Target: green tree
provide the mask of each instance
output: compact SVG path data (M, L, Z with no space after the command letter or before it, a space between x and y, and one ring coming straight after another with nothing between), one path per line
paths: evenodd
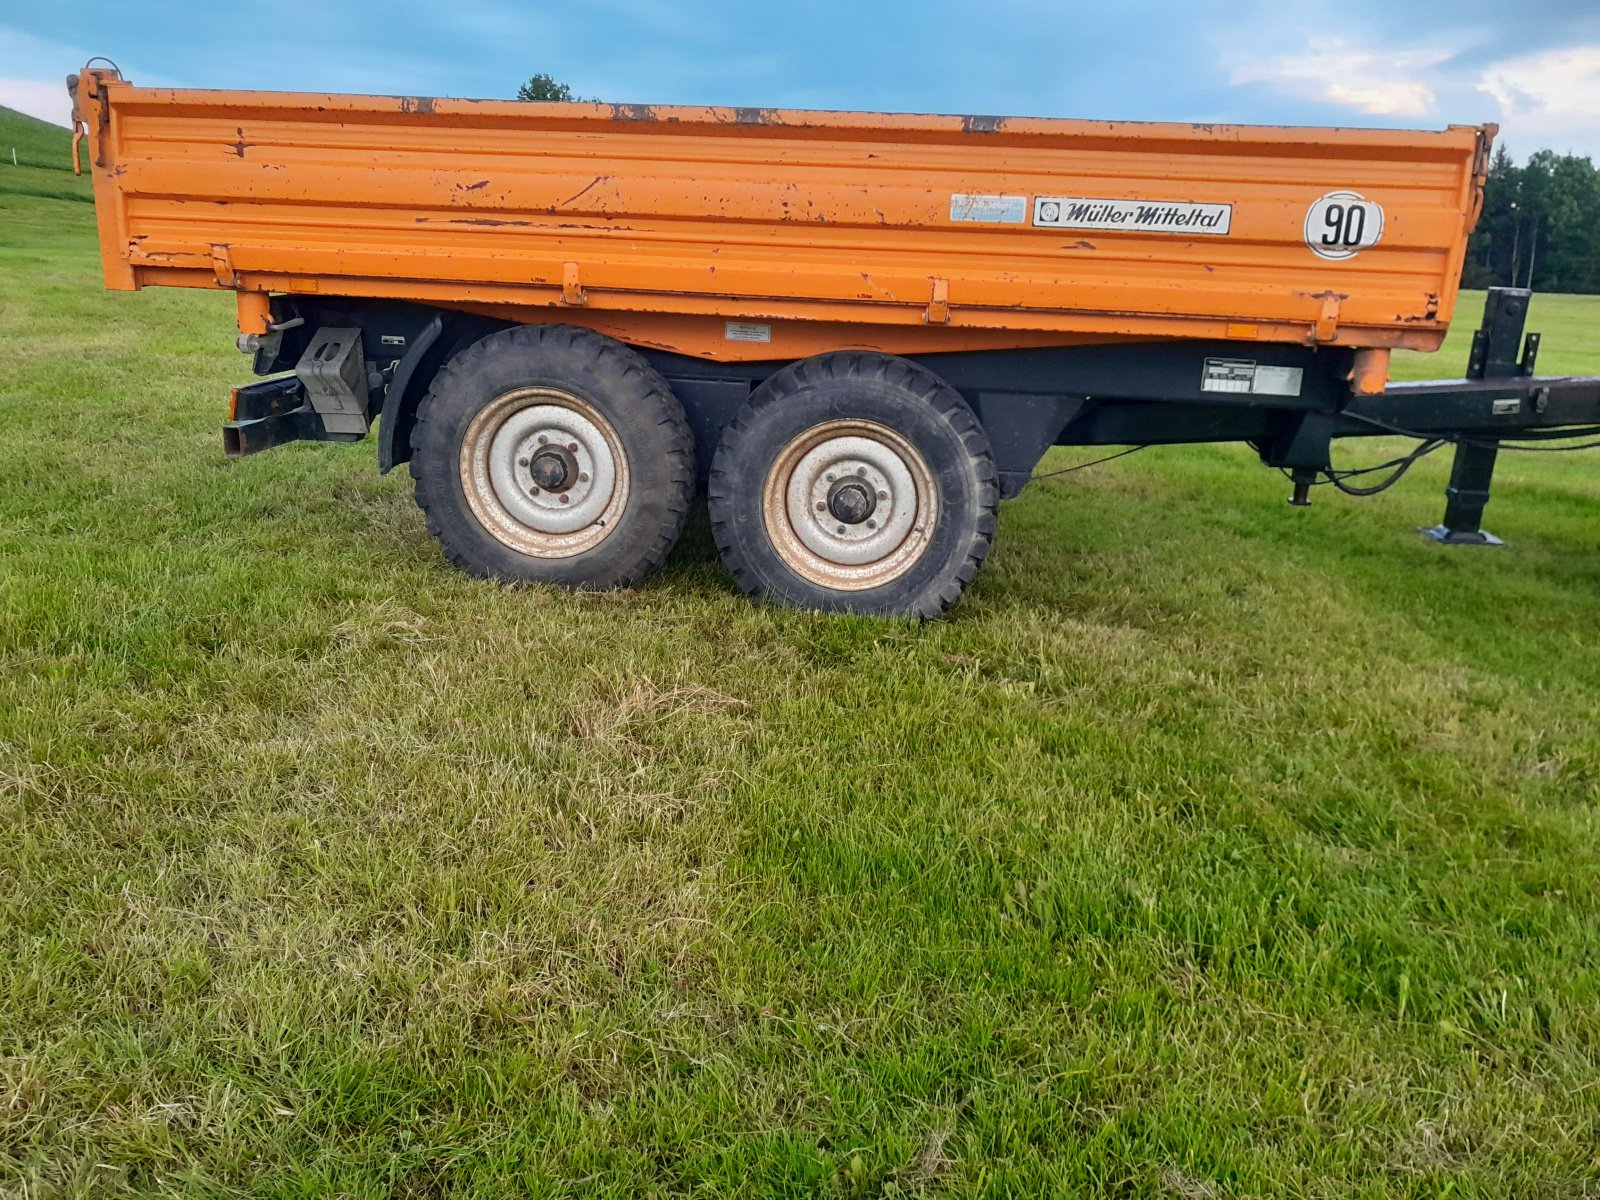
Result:
M569 102L577 99L569 85L558 81L546 73L539 73L532 76L518 88L516 97L518 101L537 102Z
M1469 244L1462 284L1471 287L1506 285L1565 292L1600 293L1600 173L1588 157L1539 150L1519 168L1503 145L1496 152L1487 174L1483 212Z

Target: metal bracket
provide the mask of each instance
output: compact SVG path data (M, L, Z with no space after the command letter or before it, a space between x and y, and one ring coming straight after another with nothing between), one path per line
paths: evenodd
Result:
M362 351L361 329L353 328L323 328L316 330L295 368L295 374L304 386L309 403L320 417L324 429L329 433L364 435L369 427L367 410L370 393Z
M236 289L239 287L237 274L232 263L230 247L225 244L212 244L210 248L215 278L218 285L223 288Z
M1319 342L1331 342L1336 334L1342 301L1342 297L1329 291L1322 296L1322 306L1314 328L1314 339Z
M950 320L949 288L947 279L934 277L930 279L931 287L931 298L924 314L925 322L931 324L947 324Z
M563 267L562 299L565 304L579 306L586 304L586 295L579 278L579 264L575 262L566 262Z
M1541 336L1538 332L1527 333L1524 342L1520 365L1522 374L1529 376L1534 375Z

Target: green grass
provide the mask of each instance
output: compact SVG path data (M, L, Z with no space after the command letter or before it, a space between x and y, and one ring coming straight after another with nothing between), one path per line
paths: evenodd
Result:
M1440 515L1445 455L1380 497L1287 508L1284 481L1237 447L1160 449L1035 487L1004 509L997 552L953 617L925 627L754 609L732 591L700 520L651 584L626 595L502 589L456 574L428 542L402 476L377 477L371 445L296 445L229 463L216 434L229 384L246 377L225 295L101 290L89 205L6 189L0 189L0 828L0 1190L13 1195L505 1196L1593 1196L1600 1192L1600 637L1600 477L1588 456L1505 455L1489 520L1504 550L1439 549L1412 532ZM1600 300L1541 297L1545 370L1600 370ZM1458 373L1462 346L1404 370Z
M88 175L73 175L70 148L72 135L60 127L0 106L0 196L26 196L92 203L91 181ZM0 227L0 241L6 237L6 228ZM83 163L87 170L87 150L83 150ZM17 161L13 166L13 151Z

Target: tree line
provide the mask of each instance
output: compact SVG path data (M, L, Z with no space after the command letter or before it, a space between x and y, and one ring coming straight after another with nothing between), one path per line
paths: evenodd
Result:
M1539 150L1522 167L1515 164L1504 145L1495 151L1487 177L1483 212L1470 240L1462 280L1463 286L1475 288L1499 285L1530 287L1542 291L1600 294L1600 173L1588 157Z

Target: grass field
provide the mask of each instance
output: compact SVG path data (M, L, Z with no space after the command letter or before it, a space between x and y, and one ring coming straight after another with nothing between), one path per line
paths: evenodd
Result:
M372 445L296 445L229 463L217 437L229 385L247 377L224 294L103 292L83 182L5 159L0 190L0 824L0 1192L13 1195L504 1196L1599 1196L1600 1178L1600 462L1590 455L1504 455L1488 520L1504 550L1440 549L1413 532L1441 515L1445 454L1381 497L1288 508L1285 481L1236 447L1159 449L1034 487L1004 508L997 551L956 613L927 627L753 609L720 571L702 516L658 578L627 595L503 589L458 575L428 542L402 473L377 477ZM1600 370L1600 298L1540 298L1545 371ZM1441 357L1401 364L1406 375L1460 373L1462 340ZM36 131L1 118L0 150ZM1349 465L1387 448L1350 446Z

